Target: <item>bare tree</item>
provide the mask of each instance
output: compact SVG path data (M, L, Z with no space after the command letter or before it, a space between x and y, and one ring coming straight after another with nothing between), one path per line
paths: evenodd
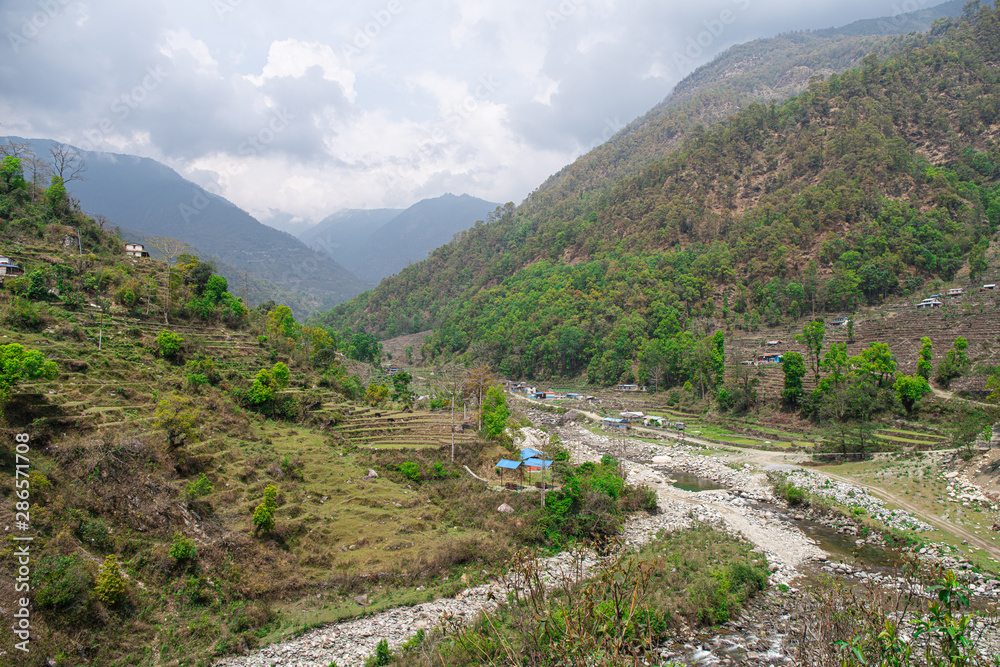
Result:
M147 238L147 243L160 254L165 263L165 289L166 297L164 303L164 318L165 324L169 325L168 314L170 295L171 268L178 257L191 248L185 243L175 238L162 236Z
M58 144L49 150L53 160L52 167L54 174L59 176L65 185L74 180L85 180L83 175L87 170L87 166L79 152L75 149L69 146L62 144Z
M481 432L482 428L482 400L488 388L498 383L498 379L488 364L483 363L470 370L463 384L463 389L465 394L476 399L479 412L478 419L478 427Z
M25 142L18 142L8 139L6 143L0 145L0 154L4 157L12 157L21 159L30 156L34 155L29 143Z
M30 153L21 158L23 172L30 182L30 188L32 201L35 201L39 191L47 187L52 175L51 168L49 164L44 160L34 155L34 153Z

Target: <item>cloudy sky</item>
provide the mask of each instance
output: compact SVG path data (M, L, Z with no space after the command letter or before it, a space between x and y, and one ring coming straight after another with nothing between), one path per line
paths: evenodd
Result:
M448 192L517 203L551 174L663 99L682 76L732 44L789 30L827 27L929 6L938 0L631 0L293 0L282 3L259 0L0 0L0 135L51 138L89 149L130 153L159 159L202 186L227 197L265 222L279 211L312 223L342 208L401 207Z

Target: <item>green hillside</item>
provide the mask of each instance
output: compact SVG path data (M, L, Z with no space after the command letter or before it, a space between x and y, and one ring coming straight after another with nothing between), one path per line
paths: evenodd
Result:
M986 258L1000 218L996 140L998 73L995 61L1000 35L996 10L984 8L966 20L943 21L897 56L881 60L869 55L861 68L813 81L807 91L783 103L753 104L723 123L694 130L679 150L576 204L504 206L487 221L375 289L327 313L322 321L336 326L351 325L377 335L434 327L427 353L449 355L470 352L513 376L572 375L586 370L592 382L613 383L625 378L650 342L671 339L688 331L697 338L723 324L750 329L796 319L806 312L851 312L855 307L960 279L966 284L994 272Z

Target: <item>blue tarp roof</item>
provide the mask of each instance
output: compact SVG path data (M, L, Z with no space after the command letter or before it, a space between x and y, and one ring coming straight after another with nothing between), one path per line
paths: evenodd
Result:
M540 452L532 448L525 448L520 451L520 456L521 460L523 460L535 457L536 458L542 458L544 455Z
M614 418L606 417L602 419L602 420L606 422L618 423L622 423L625 421L621 418Z
M538 458L530 458L523 461L523 462L526 467L530 467L547 468L552 465L552 461L542 460Z
M495 466L499 468L510 469L516 469L521 466L521 461L514 461L502 459Z

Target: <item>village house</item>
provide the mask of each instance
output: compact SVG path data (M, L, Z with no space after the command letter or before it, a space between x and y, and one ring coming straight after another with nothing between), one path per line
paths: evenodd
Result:
M0 282L6 277L19 276L24 274L23 268L14 264L12 259L6 256L0 255Z
M135 243L125 243L125 252L128 256L140 258L150 257L150 254L144 249L144 245Z

